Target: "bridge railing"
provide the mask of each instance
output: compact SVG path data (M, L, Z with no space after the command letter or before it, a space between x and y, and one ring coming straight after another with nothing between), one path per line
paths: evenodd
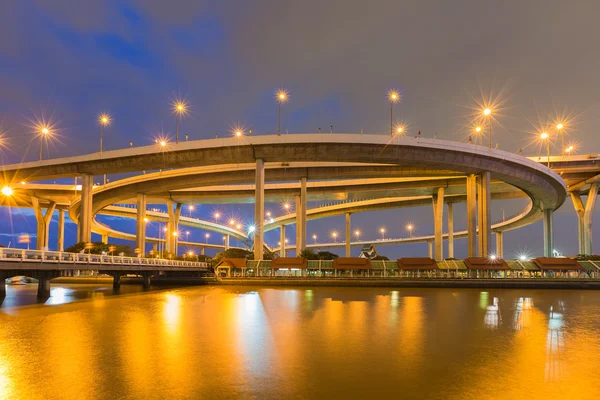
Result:
M130 257L126 256L97 254L77 253L37 250L0 248L0 261L5 262L25 263L68 264L76 264L119 265L146 266L185 267L209 267L208 263L191 261L173 260L154 258Z

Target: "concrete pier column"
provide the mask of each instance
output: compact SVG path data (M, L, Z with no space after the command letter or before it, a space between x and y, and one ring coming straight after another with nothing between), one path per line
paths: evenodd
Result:
M543 219L544 253L544 257L552 257L553 255L554 244L553 237L553 210L549 209L545 209L543 212Z
M592 242L593 232L592 219L596 201L598 190L598 183L596 182L591 184L588 194L585 206L584 220L585 242L585 254L592 255L593 253L593 240Z
M351 213L346 213L345 216L345 257L351 257Z
M434 230L435 252L435 260L440 261L444 259L443 254L443 243L442 239L443 229L443 218L444 196L444 189L445 188L441 187L437 189L437 194L433 196L434 218Z
M81 202L79 218L78 242L82 242L87 243L91 242L92 210L92 202L93 196L92 192L93 188L93 176L86 174L81 174Z
M108 234L103 234L101 239L103 244L108 244L109 237Z
M149 272L145 272L142 274L143 284L143 288L146 289L150 288L151 281L150 278L151 277Z
M255 225L254 238L254 260L263 260L264 226L264 180L265 176L264 171L264 162L261 158L256 160L255 183L255 210L254 221Z
M137 195L137 208L136 231L136 247L140 249L140 256L145 256L146 240L146 215L147 199L146 194L141 193Z
M285 238L286 234L285 233L285 225L281 225L280 228L280 257L286 257L286 253Z
M306 228L307 220L307 177L302 177L300 183L300 224L299 224L301 232L300 239L300 251L306 249L306 242L307 232Z
M65 215L65 211L64 209L60 209L58 215L58 235L57 246L57 250L61 252L64 251L64 233Z
M31 200L37 224L36 243L36 250L47 250L49 242L49 225L54 211L56 207L56 202L50 202L45 214L45 216L43 212L38 198L33 196L32 195Z
M114 273L113 276L113 289L119 289L121 285L121 275L118 273Z
M484 172L479 175L477 189L478 187L478 220L479 242L479 257L488 257L490 249L491 225L491 191L490 172Z
M175 256L177 256L178 248L177 238L178 230L178 224L181 213L182 207L182 203L177 203L171 200L167 200L167 205L169 217L169 221L167 225L166 240L166 249L167 253L171 253Z
M447 204L448 214L447 226L448 230L448 257L450 258L454 258L454 240L453 217L453 203L449 203Z
M428 256L429 258L433 258L433 243L430 239L428 242L427 240L428 248Z
M582 202L580 194L575 192L570 192L571 199L576 213L578 225L578 254L585 254L585 249L586 237L584 220L585 212L585 207Z
M225 235L225 240L224 244L225 250L228 250L229 248L230 239L230 235L228 234Z
M205 255L205 247L201 247L201 255Z
M0 299L5 297L6 295L6 288L5 279L9 278L8 277L8 275L6 272L0 271Z
M476 177L473 173L467 176L466 183L467 209L467 249L468 257L472 257L476 256L476 247L477 213L476 190Z
M503 255L503 232L501 231L497 231L495 232L496 242L496 256L499 258L504 258Z
M296 252L296 256L297 258L302 250L301 244L303 233L302 234L301 217L301 199L300 195L295 196L296 222L296 242L295 240L296 248L295 246Z
M42 298L46 298L50 297L50 280L52 276L51 272L40 272L37 277L39 282L38 284L37 297Z

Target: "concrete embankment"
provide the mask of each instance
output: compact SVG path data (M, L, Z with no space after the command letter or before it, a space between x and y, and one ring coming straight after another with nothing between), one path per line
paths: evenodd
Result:
M600 289L600 280L558 279L405 279L390 278L386 279L358 278L310 278L306 279L298 278L221 278L218 283L225 285L248 286L291 286L322 287L386 287L409 288L457 288L498 289L505 288L510 289L514 288L531 289L580 289L595 290Z

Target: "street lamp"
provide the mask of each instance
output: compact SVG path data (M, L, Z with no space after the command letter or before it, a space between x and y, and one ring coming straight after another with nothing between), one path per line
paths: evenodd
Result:
M487 117L489 126L489 149L493 148L492 147L492 117L491 119L492 110L489 108L485 108L482 113L483 113L484 117Z
M547 132L543 132L540 136L541 139L546 141L547 153L547 167L550 168L550 138L548 133Z
M221 215L218 211L214 213L213 216L216 222L218 222L221 216Z
M317 239L317 235L315 234L313 234L312 237L315 244L316 244Z
M563 157L565 152L564 137L564 132L563 130L564 126L562 123L558 123L556 126L556 130L561 134L561 154Z
M177 144L178 142L179 126L179 122L183 114L184 115L187 111L187 106L186 102L182 100L178 100L173 103L173 112L175 113L176 117L176 131L175 138Z
M412 224L407 224L406 227L406 229L409 233L409 238L413 237L412 236L412 232L414 228L414 225Z
M40 162L42 159L42 157L43 143L49 135L53 134L52 133L49 127L45 125L42 125L37 128L39 128L40 136Z
M103 149L103 130L105 126L110 126L111 120L110 115L106 114L107 113L103 113L99 115L98 120L100 127L100 152L102 155ZM107 181L106 177L106 174L104 174L103 178L103 182L105 186Z
M389 90L388 93L388 97L390 104L390 136L394 137L393 136L393 104L398 102L400 99L400 95L397 91L393 90Z
M280 89L276 94L276 98L278 105L278 118L277 135L280 136L281 132L280 126L280 122L281 104L287 102L289 97L288 98L288 93L285 89Z
M1 190L2 195L8 197L12 196L14 192L12 188L8 186L3 186Z
M290 203L287 203L287 202L283 204L283 208L287 211L289 211L291 207Z
M207 232L205 235L205 241L206 245L210 236L209 232L208 234Z
M189 236L190 232L188 231L185 232L186 236L186 242L189 242Z
M334 240L334 242L336 242L338 234L336 231L333 231L331 234L331 236Z
M361 233L361 231L359 230L355 230L354 233L356 237L356 238L358 241Z
M565 153L566 151L569 155L574 149L574 146L572 145L569 146L565 149Z
M385 240L385 235L386 229L383 227L381 227L380 230L380 232L382 236L382 240Z

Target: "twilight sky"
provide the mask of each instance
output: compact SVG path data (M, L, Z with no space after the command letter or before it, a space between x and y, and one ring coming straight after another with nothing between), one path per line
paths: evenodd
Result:
M471 134L474 109L487 96L498 100L494 134L500 148L535 156L542 152L534 134L560 116L568 115L568 141L578 143L579 153L600 152L600 147L593 128L599 123L600 103L597 96L600 56L596 50L600 34L596 19L600 8L598 1L533 0L525 2L469 1L251 1L55 1L9 0L0 2L0 131L4 132L3 164L35 159L38 148L28 121L52 116L60 136L50 148L50 157L98 151L97 113L104 111L111 113L114 123L105 133L105 149L149 144L159 132L173 135L174 123L169 101L179 96L188 100L192 112L183 120L181 132L194 140L229 134L231 127L239 123L259 134L276 131L276 105L272 95L279 86L290 90L290 102L283 108L282 129L291 133L333 129L338 132L384 133L388 128L387 89L397 88L404 98L394 109L399 121L406 122L411 132L421 130L424 135L463 141ZM372 213L354 217L367 236L377 237L377 227L384 225L393 236L402 236L404 222L410 217L422 234L431 233L431 207ZM505 252L524 250L541 253L541 224L505 235ZM557 214L557 224L569 232L557 232L556 241L560 251L575 253L575 218L569 201ZM18 232L34 232L35 224L29 211L17 216L13 210L13 227L0 227L0 243L5 244ZM342 218L308 223L308 232L343 231ZM425 244L384 249L380 252L392 257L426 252ZM495 202L494 220L499 219L501 206L509 216L523 206L523 202ZM231 210L250 218L249 209L232 205ZM74 241L75 225L68 227L67 243ZM465 227L457 209L457 230ZM462 257L464 243L458 242L457 254ZM121 223L124 229L133 230L133 224ZM198 216L210 213L208 205ZM552 151L560 152L557 140ZM192 231L199 239L204 233ZM6 219L8 210L0 211Z

